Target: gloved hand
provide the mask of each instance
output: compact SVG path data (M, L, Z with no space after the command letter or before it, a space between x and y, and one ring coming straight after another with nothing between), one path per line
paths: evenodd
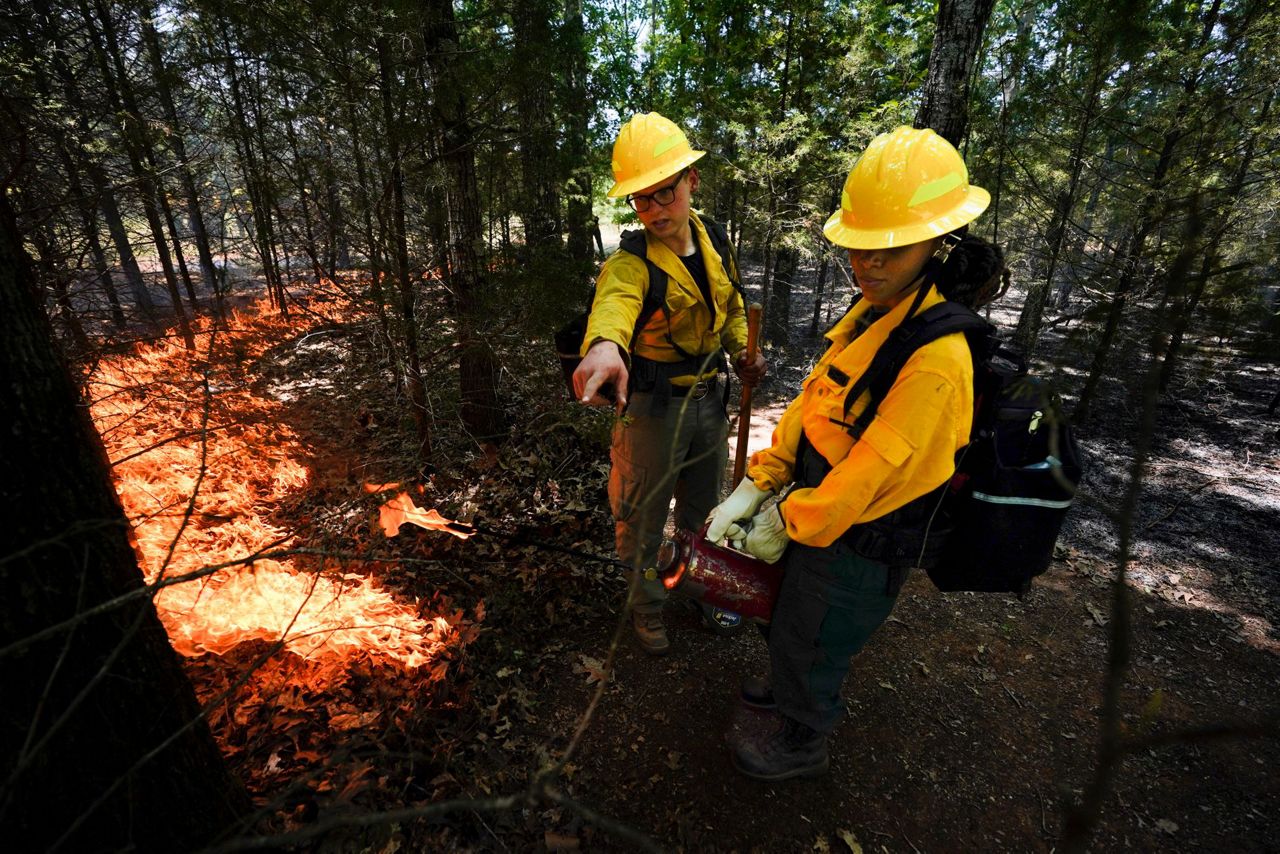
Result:
M775 504L755 515L751 521L751 526L745 540L745 551L769 563L777 563L790 541L780 509L781 504Z
M718 543L728 536L737 540L743 536L743 530L735 523L740 520L750 519L766 499L774 493L758 488L749 477L744 477L730 496L725 501L713 508L707 520L709 526L705 537L711 542Z

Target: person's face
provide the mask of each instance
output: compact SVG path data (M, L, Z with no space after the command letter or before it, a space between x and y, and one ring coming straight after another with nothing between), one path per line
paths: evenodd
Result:
M646 229L652 232L660 238L677 234L687 227L691 203L691 195L697 188L700 179L696 169L689 168L677 176L669 177L632 195L632 198L646 197L648 202L647 210L636 210L638 217ZM652 195L660 192L669 187L674 193L672 200L666 204L660 204Z
M940 238L888 249L849 249L848 254L855 277L865 299L873 305L888 308L895 306L913 291L923 267L938 247Z

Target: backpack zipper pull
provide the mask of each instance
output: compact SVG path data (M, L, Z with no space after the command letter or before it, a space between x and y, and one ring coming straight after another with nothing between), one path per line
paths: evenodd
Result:
M1043 416L1043 411L1037 410L1033 415L1029 425L1028 432L1033 434L1037 430L1041 419Z

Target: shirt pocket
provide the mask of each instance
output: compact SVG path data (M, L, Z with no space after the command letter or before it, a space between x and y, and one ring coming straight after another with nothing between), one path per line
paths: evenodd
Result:
M865 442L891 465L897 467L902 466L916 450L915 444L882 418L875 418L861 437L861 441Z

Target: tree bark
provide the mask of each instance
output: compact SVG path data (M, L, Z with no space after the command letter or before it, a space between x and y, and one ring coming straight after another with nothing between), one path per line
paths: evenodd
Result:
M959 148L967 128L971 81L975 61L982 44L982 36L996 0L940 0L935 21L935 33L921 105L915 120L915 128L930 128Z
M59 354L38 302L9 202L0 191L0 406L10 427L0 433L0 555L0 681L5 686L0 725L0 834L23 850L44 850L60 842L63 850L195 850L225 834L248 809L248 799L223 762L149 598L143 595L75 624L57 636L28 642L36 632L72 619L94 607L140 590L143 582L129 540L129 528L110 480L106 455Z
M553 42L551 23L552 9L550 0L515 0L511 7L514 36L514 66L523 70L526 76L516 88L516 105L520 137L521 188L519 212L523 223L526 248L535 254L544 249L556 250L561 248L560 184L561 178L557 162L559 150L554 96L557 85L555 77L556 65L563 61Z
M392 207L392 252L400 298L402 333L406 354L405 385L416 426L419 444L418 455L424 461L431 458L431 429L424 382L422 377L416 316L416 296L414 284L410 277L405 216L405 198L400 130L397 126L392 96L393 77L391 73L389 53L385 36L378 35L376 47L380 77L381 98L386 139L389 150L391 173Z
M195 341L178 288L177 276L168 247L164 224L156 203L158 192L148 164L149 153L138 107L133 97L115 38L110 12L99 0L94 0L98 17L96 21L88 5L82 0L80 8L91 50L98 64L109 102L117 112L124 116L125 146L134 176L138 183L140 201L151 232L169 293L176 322L187 349L194 350Z
M214 264L197 188L191 170L186 150L183 130L172 94L169 70L164 63L161 42L152 22L155 14L149 0L143 0L139 13L143 36L152 67L157 93L170 127L167 139L177 164L177 170L186 199L188 217L191 226L192 238L196 245L201 269L206 288L212 293L217 292L217 271Z
M568 129L566 143L570 174L567 210L568 250L571 259L586 272L591 269L594 255L593 239L597 225L593 212L592 174L589 159L589 123L591 108L587 93L588 56L581 0L566 0L564 48L567 56L568 94L566 109Z
M441 138L441 150L447 175L448 213L448 263L445 274L456 297L460 358L461 418L477 440L485 441L500 438L506 431L497 394L497 362L487 337L492 327L486 315L490 285L475 162L474 133L467 116L467 84L458 71L458 34L451 0L430 0L425 6L424 43L432 80L433 104Z
M1165 134L1151 181L1140 206L1134 231L1118 253L1117 264L1119 271L1106 321L1073 415L1074 420L1082 423L1088 418L1092 403L1102 379L1112 346L1119 332L1130 293L1143 260L1146 241L1164 217L1166 185L1178 145L1189 132L1186 121L1206 60L1202 58L1200 63L1184 82L1181 96ZM1196 55L1201 55L1217 21L1222 0L1213 0L1203 19L1201 35L1195 47Z

